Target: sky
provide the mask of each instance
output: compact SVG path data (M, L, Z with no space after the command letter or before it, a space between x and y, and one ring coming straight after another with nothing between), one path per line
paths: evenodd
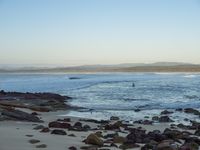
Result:
M63 65L68 66L75 65L98 64L140 63L148 63L164 61L175 62L179 62L200 63L200 0L0 0L0 64L27 65Z

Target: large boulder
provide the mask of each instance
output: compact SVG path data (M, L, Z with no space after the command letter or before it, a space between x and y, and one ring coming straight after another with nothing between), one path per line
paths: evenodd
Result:
M100 138L95 134L91 134L83 141L87 144L90 144L100 146L100 147L104 145L102 144L104 144L102 139Z

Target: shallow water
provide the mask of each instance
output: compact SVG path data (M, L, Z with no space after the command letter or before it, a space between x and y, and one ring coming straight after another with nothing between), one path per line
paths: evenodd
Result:
M72 111L67 115L92 118L101 118L106 119L113 115L117 115L124 119L137 119L146 116L150 116L158 114L161 110L166 109L184 108L189 107L200 109L200 74L186 73L110 73L106 74L0 74L0 89L8 91L31 92L53 92L65 95L71 96L74 98L70 103L77 106L85 107L93 110L88 112L84 110L77 112ZM184 119L184 114L176 113L172 115L174 119L180 120ZM136 114L133 110L137 108L144 110ZM68 79L71 77L75 77L78 79ZM196 116L187 116L191 118ZM133 87L133 83L136 85Z

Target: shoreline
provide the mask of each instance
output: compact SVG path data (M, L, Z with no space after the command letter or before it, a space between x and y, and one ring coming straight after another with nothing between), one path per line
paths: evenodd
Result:
M69 106L66 100L71 98L52 93L26 93L10 92L0 91L0 110L1 114L0 129L1 136L0 137L0 150L38 150L42 149L53 150L57 149L60 150L77 150L81 149L86 150L114 150L123 149L146 150L150 149L159 150L198 150L200 143L200 122L197 122L188 118L191 125L175 124L170 115L175 112L172 112L168 110L163 110L160 114L149 119L143 118L134 122L130 122L122 120L117 116L111 116L109 120L100 120L68 116L62 115L70 112L74 108ZM176 110L186 113L198 116L200 116L200 112L198 110L190 108Z

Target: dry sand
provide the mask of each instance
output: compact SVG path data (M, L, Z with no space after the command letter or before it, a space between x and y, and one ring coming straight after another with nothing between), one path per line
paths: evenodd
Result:
M36 125L35 123L25 122L7 121L4 121L0 122L0 150L38 150L42 149L53 150L66 150L71 146L75 146L79 150L81 146L85 146L85 143L81 142L92 132L96 132L94 131L84 132L80 132L64 130L66 131L68 135L65 136L59 135L53 135L49 133L40 133L39 130L33 130L33 129ZM42 123L36 123L47 126L48 122L57 120L59 118L65 118L61 116L58 115L66 114L66 110L65 112L61 111L57 111L59 112L55 112L43 113L41 115L42 119L46 122ZM135 127L140 126L141 126L148 130L148 131L157 129L162 131L163 130L170 125L166 124L159 124L157 125L135 125ZM41 141L37 144L33 144L29 143L30 138L31 139L36 139ZM72 124L78 121L80 118L71 117L67 117L67 118L71 118L71 122ZM36 148L36 145L40 145L41 144L46 144L48 148ZM82 122L83 124L87 124L93 127L97 126L97 124L88 122ZM77 137L73 137L67 136L72 133ZM113 131L105 131L107 132L102 134L110 133L108 132L113 133ZM33 135L33 137L29 137L25 135ZM108 148L111 149L118 149L116 148ZM141 148L136 148L139 149Z

